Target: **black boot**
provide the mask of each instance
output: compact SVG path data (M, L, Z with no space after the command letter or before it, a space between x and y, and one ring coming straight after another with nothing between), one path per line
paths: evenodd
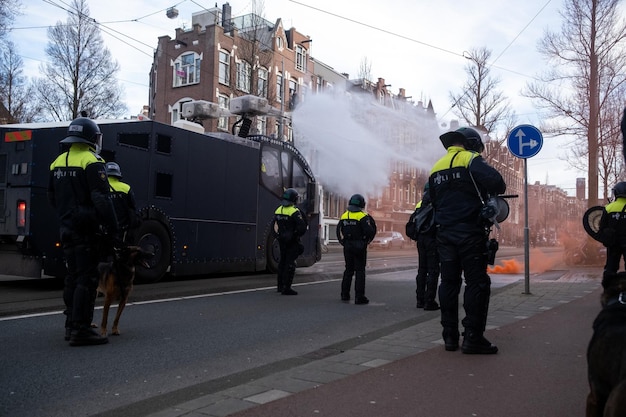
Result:
M72 329L72 325L68 315L67 309L64 313L67 317L66 316L65 327L65 334L64 339L65 341L69 341L71 336Z
M487 340L482 333L476 332L477 331L466 330L464 334L464 339L462 344L461 349L464 354L495 354L498 352L498 348Z
M443 337L445 349L447 351L454 351L458 350L459 346L459 339L460 337L458 329L449 328L444 328L442 335Z
M78 329L72 331L69 342L70 346L76 346L97 345L104 344L108 343L108 337L100 335L97 331L89 326L82 326Z
M355 304L358 305L362 305L367 304L369 303L369 299L363 295L361 296L356 296L355 299Z
M281 293L283 290L283 280L281 274L278 274L277 279L277 292Z
M288 268L288 269L283 278L282 295L297 295L297 292L291 288L294 279L295 273L295 262L291 263Z

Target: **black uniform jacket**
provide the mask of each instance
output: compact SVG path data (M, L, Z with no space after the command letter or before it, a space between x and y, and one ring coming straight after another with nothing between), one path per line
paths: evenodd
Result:
M117 221L113 205L109 195L109 186L105 169L104 160L92 151L88 144L74 143L67 152L61 154L51 163L48 191L48 199L51 205L56 208L62 229L67 229L82 233L95 233L100 225L104 225L108 230L113 231L117 230Z
M481 197L485 202L489 195L494 196L504 193L506 189L506 185L500 173L492 167L477 153L458 146L450 146L446 154L433 166L429 180L429 192L435 213L435 224L443 226L456 226L460 224L483 226L480 214L482 206Z

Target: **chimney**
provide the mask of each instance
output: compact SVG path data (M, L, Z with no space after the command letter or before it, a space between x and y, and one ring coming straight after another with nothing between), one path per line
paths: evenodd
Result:
M232 12L231 7L227 1L222 7L222 27L224 28L224 32L229 34L232 30Z

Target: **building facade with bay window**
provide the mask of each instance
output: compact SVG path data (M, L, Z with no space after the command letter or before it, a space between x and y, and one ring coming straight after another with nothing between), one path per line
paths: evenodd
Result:
M311 86L315 87L314 63L310 58L311 39L292 28L285 30L280 18L274 24L255 14L232 17L230 5L226 3L220 8L216 7L193 14L191 29L177 28L173 39L169 36L159 37L150 73L149 118L163 123L172 124L181 118L183 104L195 100L204 100L218 104L221 108L228 109L231 98L249 94L267 98L270 105L280 112L290 112L300 100L305 100ZM256 116L250 133L263 134L291 141L293 137L290 119L286 118L265 116ZM231 132L238 119L236 116L201 121L206 132L225 131Z

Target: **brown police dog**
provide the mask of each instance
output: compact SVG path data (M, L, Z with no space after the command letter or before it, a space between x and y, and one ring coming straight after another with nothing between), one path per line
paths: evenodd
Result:
M150 255L138 246L126 246L115 250L113 261L106 262L102 262L98 265L99 279L98 292L104 295L104 302L100 332L103 336L107 335L108 314L111 304L115 301L119 301L118 308L113 323L111 331L112 335L120 335L118 326L121 315L124 309L133 286L135 274L135 264L141 264L147 267L146 258Z
M588 377L590 392L587 398L586 417L617 417L626 415L626 271L615 274L605 273L602 283L604 289L601 299L602 309L593 323L594 332L587 351Z

